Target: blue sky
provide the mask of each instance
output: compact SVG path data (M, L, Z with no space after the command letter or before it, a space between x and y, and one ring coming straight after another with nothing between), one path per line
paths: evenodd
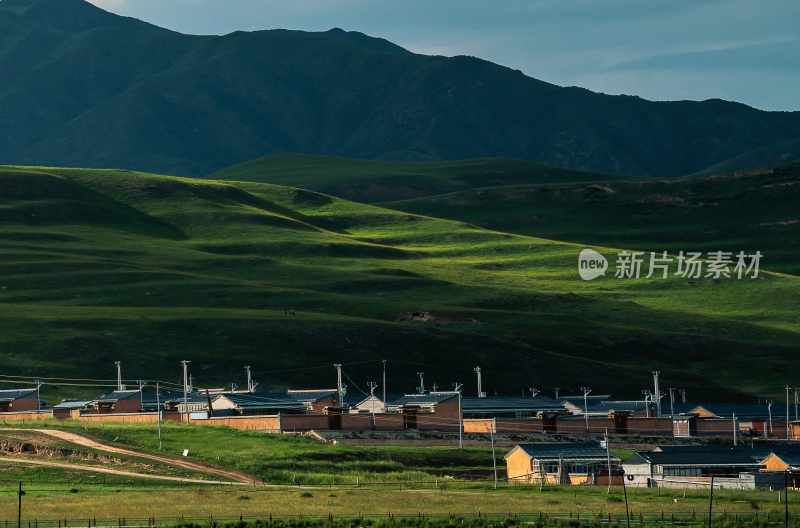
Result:
M318 0L90 0L101 7L185 33L222 34L238 30L284 28L317 31L336 27L381 36L418 53L449 55L469 54L518 69L529 75L555 84L580 86L605 93L638 95L656 100L723 98L743 102L762 109L800 111L800 0Z

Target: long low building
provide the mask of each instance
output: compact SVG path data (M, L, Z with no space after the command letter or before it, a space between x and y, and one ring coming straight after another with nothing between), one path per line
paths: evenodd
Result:
M38 389L9 389L7 390L0 390L0 413L8 413L34 411L40 408L44 404L39 399Z
M572 485L607 485L610 477L614 484L622 484L621 460L599 444L592 442L582 443L526 443L515 446L505 457L509 484Z
M713 478L715 486L739 489L771 488L782 487L783 477L774 470L768 471L768 458L775 457L774 467L780 467L776 453L796 457L800 452L797 446L772 442L763 442L739 447L716 446L712 445L686 446L660 446L654 451L637 451L635 458L625 463L626 485L640 487L710 487Z

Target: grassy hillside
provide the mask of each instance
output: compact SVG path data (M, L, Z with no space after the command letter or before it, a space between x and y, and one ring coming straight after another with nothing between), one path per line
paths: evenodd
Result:
M583 181L612 178L613 177L549 167L535 162L498 158L429 162L392 162L297 154L284 154L264 157L237 165L212 174L211 179L270 183L308 189L355 201L370 203L415 198L459 191L477 187Z
M251 364L264 387L334 385L333 361L344 362L352 392L379 375L379 360L390 359L390 392L412 391L418 371L425 371L427 383L443 387L460 380L474 393L473 365L483 366L485 391L518 394L531 384L568 388L587 383L599 390L636 396L649 382L649 369L661 368L665 384L690 387L690 395L750 395L781 391L783 377L796 363L800 278L767 274L757 281L614 280L579 281L576 271L578 246L354 203L307 191L258 183L228 183L158 176L127 171L8 167L0 169L0 350L4 374L113 378L113 360L124 360L126 378L179 378L179 359L190 359L196 384L217 384L240 378L242 365ZM430 311L428 322L408 320L410 312ZM753 369L753 357L770 368ZM615 251L602 249L613 260Z
M530 185L484 188L386 204L390 207L410 212L466 221L489 228L524 234L577 242L656 251L718 251L761 250L765 255L765 265L774 270L800 274L800 216L796 207L800 197L800 163L772 170L750 173L662 180L628 181L601 181L590 183Z

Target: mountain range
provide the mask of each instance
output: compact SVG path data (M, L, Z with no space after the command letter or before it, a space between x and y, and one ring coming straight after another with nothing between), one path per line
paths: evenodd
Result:
M445 160L482 157L501 157L529 160L570 169L646 177L684 175L721 168L730 170L774 164L797 158L800 153L800 112L765 112L740 104L718 100L699 102L653 102L630 96L609 96L574 87L561 87L526 76L521 72L469 56L449 57L417 55L384 39L338 29L322 32L275 30L204 36L185 35L104 11L83 0L0 0L0 163L117 167L202 176L230 165L273 153L292 152L390 160Z

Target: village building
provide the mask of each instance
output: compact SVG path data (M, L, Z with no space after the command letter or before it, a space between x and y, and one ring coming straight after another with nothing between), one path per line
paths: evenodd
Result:
M88 408L94 402L83 400L65 400L60 403L53 406L52 411L54 417L58 419L74 419L79 417L82 411Z
M373 394L348 405L350 414L386 414L386 405L384 401Z
M567 395L558 397L557 401L561 402L564 408L568 411L574 414L581 414L584 412L587 405L590 407L612 399L611 395L588 395L585 400L583 395Z
M526 398L494 396L481 398L471 397L462 398L461 402L463 417L476 419L483 418L534 418L543 413L565 413L564 405L559 401L545 397Z
M0 413L24 412L35 411L41 408L43 403L39 399L39 394L37 389L11 389L7 390L0 390Z
M535 443L517 444L505 457L509 484L570 485L609 485L609 475L613 484L622 484L621 460L610 453L598 443L586 442L582 443Z
M213 416L248 415L269 415L285 413L294 414L303 414L307 412L307 405L302 401L290 397L283 393L227 393L214 396L211 403L211 412Z
M99 414L122 413L138 413L142 412L142 392L139 390L118 390L101 396L90 404L90 409Z
M289 389L286 394L291 399L302 402L306 407L306 412L317 414L323 414L327 413L329 408L339 408L339 394L337 389Z
M387 410L392 413L411 414L438 414L450 416L457 419L459 415L458 407L459 403L458 393L452 392L431 392L424 394L408 394L396 399L387 405Z
M639 451L634 458L624 464L626 484L635 487L685 487L692 488L710 486L712 477L717 487L740 489L753 489L767 487L783 487L774 477L763 472L766 447L755 445L736 447L705 445L693 446L660 446L654 451Z
M772 452L764 458L761 462L765 472L771 473L784 476L787 485L795 489L800 487L800 451L796 449L792 450L787 450Z
M766 437L773 434L779 417L773 417L769 406L762 404L705 403L701 404L692 403L684 404L674 404L675 414L673 421L674 436L680 438L686 438L698 436L718 435L727 433L732 436L734 430L743 435L751 437ZM781 421L781 427L785 427L785 422Z

